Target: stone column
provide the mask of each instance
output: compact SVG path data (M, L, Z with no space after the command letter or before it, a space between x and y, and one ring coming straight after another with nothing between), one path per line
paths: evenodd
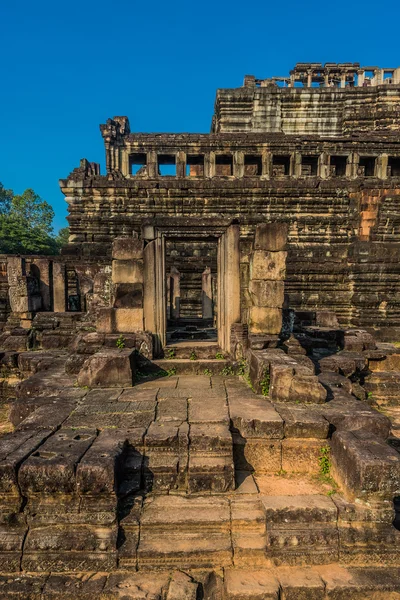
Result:
M180 273L176 267L171 267L169 279L170 283L169 295L170 301L170 317L172 320L176 320L180 318Z
M59 262L53 262L53 308L54 312L66 312L66 270L64 264Z
M210 267L206 267L206 268L202 274L202 319L213 319L213 311L212 288L212 276Z
M47 311L51 310L50 270L50 261L47 259L35 259L34 264L39 268L40 272L40 293L42 301L42 310Z
M286 223L271 223L257 225L255 234L254 249L250 257L250 271L249 294L251 303L249 314L249 333L255 335L277 336L280 332L282 327L282 310L284 299L284 283L286 271L286 261L287 253L285 249L288 230Z
M341 88L345 88L346 86L346 75L345 73L341 73L340 80L340 86Z
M230 225L221 238L221 254L219 264L219 280L218 293L220 301L218 308L218 312L221 330L220 343L222 349L229 352L230 346L231 325L240 321L240 229L239 225Z
M186 173L185 174L186 166L186 155L185 153L180 151L181 152L177 152L176 157L176 177L181 178L185 177Z
M302 173L302 156L300 152L296 151L292 157L291 164L293 171L291 174L295 177L301 177Z
M11 310L14 313L27 313L29 310L29 298L27 282L27 278L25 274L24 263L22 258L12 256L7 258L7 269L8 291Z
M384 153L384 154L378 156L376 162L376 176L379 178L384 180L387 179L388 156L388 154Z
M242 152L235 152L233 155L233 175L237 178L242 178L244 175L244 153Z
M357 87L363 87L363 85L365 81L365 74L364 70L361 69L357 71Z
M262 177L269 179L272 175L273 158L273 154L269 151L263 150L262 153Z
M148 154L148 162L147 169L149 178L154 178L158 176L157 154L155 151L150 151Z

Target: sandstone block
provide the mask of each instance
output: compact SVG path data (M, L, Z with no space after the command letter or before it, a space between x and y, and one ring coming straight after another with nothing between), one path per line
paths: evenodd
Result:
M254 333L279 334L282 327L282 310L278 308L272 308L256 306L250 307L249 332Z
M121 283L119 284L115 284L114 289L114 307L117 308L129 309L134 308L143 308L143 283Z
M322 441L289 439L282 441L282 469L288 472L311 473L318 473L320 469L319 460L321 453L321 449L324 445Z
M255 237L255 242L254 246L256 250L279 251L284 250L287 242L288 231L288 227L287 223L279 223L264 223L256 226Z
M97 353L87 359L78 375L78 385L83 386L94 387L98 386L107 387L128 387L132 386L133 376L135 370L134 353L131 349L121 350L115 349L109 349Z
M262 280L250 280L249 287L249 291L253 307L254 306L261 307L282 308L284 300L284 281Z
M132 333L136 331L143 331L143 308L103 308L98 311L97 326L99 332L108 333Z
M143 284L143 261L138 259L134 260L112 260L112 281L114 284L123 283L139 283Z
M286 262L287 252L282 251L276 252L271 252L263 250L255 250L252 255L250 261L250 279L261 280L284 280L286 271Z
M225 583L224 587L226 598L233 600L278 600L280 596L280 591L279 584L275 576L266 570L236 570L227 570L225 573Z
M350 498L356 497L367 499L391 499L400 494L400 456L397 451L369 432L361 431L353 432L337 431L333 434L331 445L332 463L334 476L341 484Z
M144 246L143 241L137 238L129 237L119 237L114 239L112 249L112 255L113 259L120 260L128 260L139 259L143 258L143 252Z
M320 404L325 402L327 395L326 390L319 381L317 376L311 375L299 375L295 374L292 380L289 392L289 401L295 402L314 403Z

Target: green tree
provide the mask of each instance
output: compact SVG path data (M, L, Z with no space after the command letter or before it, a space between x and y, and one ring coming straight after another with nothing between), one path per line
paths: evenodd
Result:
M20 195L15 195L12 190L5 190L2 184L0 184L0 253L43 254L54 254L58 252L58 246L53 233L52 222L54 215L52 207L31 189L27 189Z
M68 225L67 227L61 228L58 233L58 234L55 239L57 244L60 249L67 244L68 244L70 231Z

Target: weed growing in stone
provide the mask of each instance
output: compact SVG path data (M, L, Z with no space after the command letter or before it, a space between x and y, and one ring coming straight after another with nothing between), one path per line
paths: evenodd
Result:
M168 359L172 359L176 358L176 352L175 348L170 348L165 351L165 357Z
M260 382L261 395L262 394L264 396L268 396L270 387L270 376L268 371L266 370L263 378Z
M172 367L167 369L166 368L166 373L168 377L175 375L177 371L176 367Z
M226 376L230 376L234 375L234 370L231 365L226 365L221 371L221 375Z
M203 374L207 376L211 376L212 374L211 370L207 368L203 371Z
M197 360L198 357L197 356L196 352L193 350L191 353L189 358L194 361Z
M215 356L215 359L218 360L224 360L225 358L222 352L217 352Z
M116 341L116 347L121 350L124 348L125 348L125 343L126 341L122 334L121 334Z
M237 373L237 375L241 376L245 376L248 371L248 365L246 360L245 359L241 359L243 360L239 361Z

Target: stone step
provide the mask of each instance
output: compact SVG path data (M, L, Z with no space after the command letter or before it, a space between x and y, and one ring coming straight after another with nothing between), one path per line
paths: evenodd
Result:
M379 371L373 373L365 379L364 387L369 397L381 405L389 405L396 406L400 405L400 371Z
M180 358L178 359L157 359L152 361L152 364L156 366L163 372L181 375L205 375L226 376L235 375L236 369L232 362L227 360L209 359L200 359L192 360L189 358Z
M189 342L182 342L175 345L172 343L168 344L164 349L164 358L169 359L190 359L191 356L195 356L199 359L204 360L214 360L218 356L219 361L228 357L227 353L223 353L217 344L212 342L204 342L198 341L197 343L188 341Z
M207 571L182 573L174 568L150 572L142 571L136 572L122 570L111 573L82 572L59 574L55 573L42 575L19 573L14 575L6 574L0 575L0 600L19 600L23 598L34 598L40 600L94 599L103 600L112 600L122 597L126 600L152 599L179 600L195 600L200 597L208 600L398 600L400 593L400 578L396 569L384 567L347 568L336 564L326 566L305 568L289 567L258 569L227 568L222 572Z

